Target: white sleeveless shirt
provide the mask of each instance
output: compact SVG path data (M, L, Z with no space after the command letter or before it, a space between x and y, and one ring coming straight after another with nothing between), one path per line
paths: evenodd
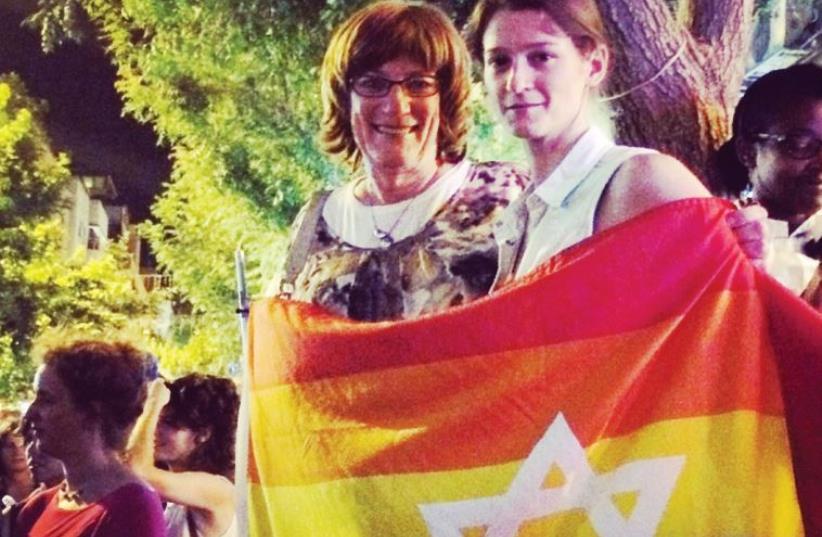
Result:
M471 165L469 159L464 159L452 167L423 191L411 198L393 204L369 206L358 200L354 194L355 181L350 182L334 190L329 196L323 208L322 216L331 231L344 242L359 248L383 248L387 245L378 238L377 229L388 232L395 242L399 241L417 233L429 222L431 218L462 186L468 178Z
M595 214L601 197L613 174L613 166L607 166L605 160L622 162L638 154L654 153L649 149L617 146L599 129L592 127L579 139L553 172L543 181L539 183L524 201L529 215L525 242L515 275L516 279L525 276L555 254L593 235Z
M197 537L189 532L189 527L186 507L172 502L167 502L164 515L166 526L167 537ZM238 537L237 519L236 515L232 520L231 525L221 537Z

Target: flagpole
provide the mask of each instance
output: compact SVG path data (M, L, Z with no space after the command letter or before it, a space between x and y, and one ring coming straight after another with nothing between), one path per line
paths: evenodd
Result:
M249 431L249 370L248 329L249 303L245 272L245 254L239 246L235 253L235 264L237 303L236 311L238 318L242 350L240 395L241 395L235 447L235 505L238 527L238 535L249 536L248 506L248 471Z

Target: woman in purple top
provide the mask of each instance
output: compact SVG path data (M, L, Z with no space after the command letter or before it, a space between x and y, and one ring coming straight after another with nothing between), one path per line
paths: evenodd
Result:
M45 357L35 379L36 396L26 415L41 450L63 462L66 478L60 485L35 495L23 506L16 521L13 535L20 537L164 537L165 531L160 498L124 465L120 455L132 426L140 413L146 396L145 361L142 353L126 344L85 341L51 350Z

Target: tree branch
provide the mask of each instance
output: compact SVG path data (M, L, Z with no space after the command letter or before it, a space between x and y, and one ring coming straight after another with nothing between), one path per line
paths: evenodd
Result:
M640 83L654 76L664 64L664 60L674 55L683 41L689 39L687 32L676 20L674 15L663 0L597 0L606 24L606 29L610 39L614 58L611 82L612 92L623 91Z
M706 60L712 67L711 72L719 76L718 87L729 90L723 97L731 106L735 105L745 68L747 54L751 40L752 20L754 0L692 0L692 21L690 31L694 38L703 48Z
M682 19L690 22L690 28L683 27L664 0L598 0L615 53L611 85L611 93L630 92L612 103L616 113L615 121L620 142L656 148L677 157L708 182L712 180L710 163L713 152L728 136L730 112L735 103L744 64L740 52L745 50L747 21L745 15L753 0L692 0L687 6L690 11Z

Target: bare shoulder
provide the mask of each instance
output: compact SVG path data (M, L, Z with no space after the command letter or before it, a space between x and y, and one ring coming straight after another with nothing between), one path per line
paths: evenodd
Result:
M616 173L604 193L596 217L596 231L601 231L630 219L644 212L669 202L682 199L711 197L710 193L693 173L674 157L659 153L649 153L632 157L623 164Z

